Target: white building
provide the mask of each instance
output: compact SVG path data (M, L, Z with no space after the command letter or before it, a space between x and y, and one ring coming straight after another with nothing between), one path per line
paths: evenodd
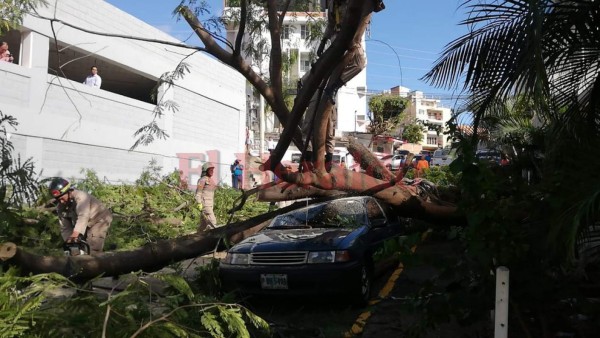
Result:
M0 111L17 118L19 125L16 131L11 130L11 140L22 158L32 158L44 177L57 176L81 178L81 169L94 169L102 180L130 182L138 178L142 170L154 159L165 173L178 169L183 171L193 189L203 162L210 160L217 165L217 179L229 183L229 167L237 153L244 153L246 116L245 79L234 70L199 52L185 59L190 71L172 87L159 87L159 99L177 102L177 112L167 111L156 122L170 137L155 140L149 145L129 151L135 141L134 132L154 119L153 112L157 106L150 97L153 88L162 74L174 70L180 61L195 50L162 44L91 34L55 21L53 31L50 21L43 18L27 16L19 29L10 32L0 38L8 42L16 63L0 62ZM101 0L60 0L38 10L42 17L54 17L68 24L90 31L161 40L178 43L176 39ZM101 89L92 88L82 84L91 66L97 66L103 81Z
M283 21L282 38L282 52L292 63L288 71L283 71L284 80L288 85L289 92L295 95L296 81L310 71L311 63L316 60L315 52L320 40L311 43L309 40L311 24L317 21L324 22L327 17L324 7L324 1L316 0L310 0L308 6L314 11L298 11L288 10ZM367 81L366 68L338 91L336 102L338 111L337 123L335 127L335 136L341 136L345 133L352 132L365 132L369 122L366 114L367 109L366 85ZM268 77L269 63L270 39L269 31L265 30L259 40L268 41L266 45L262 47L263 53L260 57L245 56L246 61L251 64L256 72ZM264 101L257 97L255 101L256 110L252 110L249 114L250 127L254 132L255 145L259 143L260 110L264 107ZM282 128L274 113L265 111L264 131L267 135L272 136L277 140ZM227 28L227 41L234 42L237 34L237 26L233 24ZM246 35L243 44L258 44L258 41L250 41ZM225 12L236 9L228 7L229 1L225 0L224 5ZM250 101L254 101L249 88ZM363 47L366 53L366 47L363 41Z
M421 150L431 151L449 146L446 124L450 119L452 112L450 108L443 106L440 98L428 97L421 91L412 91L405 87L398 86L390 89L390 93L410 99L410 104L407 110L407 116L405 121L413 121L417 120L425 122L430 125L438 126L442 132L438 135L438 132L432 128L424 132L422 141L420 142ZM410 149L412 152L416 149Z

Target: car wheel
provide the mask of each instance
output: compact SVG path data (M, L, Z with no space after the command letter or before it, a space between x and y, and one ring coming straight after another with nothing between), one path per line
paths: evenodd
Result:
M369 303L372 286L372 273L368 266L363 265L360 270L360 277L357 283L356 288L354 292L353 299L353 304L362 307L366 306Z

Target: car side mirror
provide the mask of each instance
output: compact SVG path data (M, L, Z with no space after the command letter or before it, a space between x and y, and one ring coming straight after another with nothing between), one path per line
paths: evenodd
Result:
M378 227L384 227L387 223L385 219L373 219L375 220L371 220L370 225L375 228Z

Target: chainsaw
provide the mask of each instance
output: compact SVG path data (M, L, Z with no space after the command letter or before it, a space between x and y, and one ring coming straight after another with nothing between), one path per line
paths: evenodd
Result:
M63 243L63 248L65 256L72 256L89 255L90 253L90 247L88 243L84 240L82 239L76 239L76 240L68 242Z

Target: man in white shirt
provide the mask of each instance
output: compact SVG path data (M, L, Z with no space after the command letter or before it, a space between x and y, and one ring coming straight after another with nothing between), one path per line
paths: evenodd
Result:
M271 138L273 137L269 137L267 143L267 149L269 152L270 153L274 150L276 146L276 142Z
M101 77L97 74L98 70L96 66L92 66L91 69L91 74L87 76L87 77L83 83L91 87L100 88L102 81Z

